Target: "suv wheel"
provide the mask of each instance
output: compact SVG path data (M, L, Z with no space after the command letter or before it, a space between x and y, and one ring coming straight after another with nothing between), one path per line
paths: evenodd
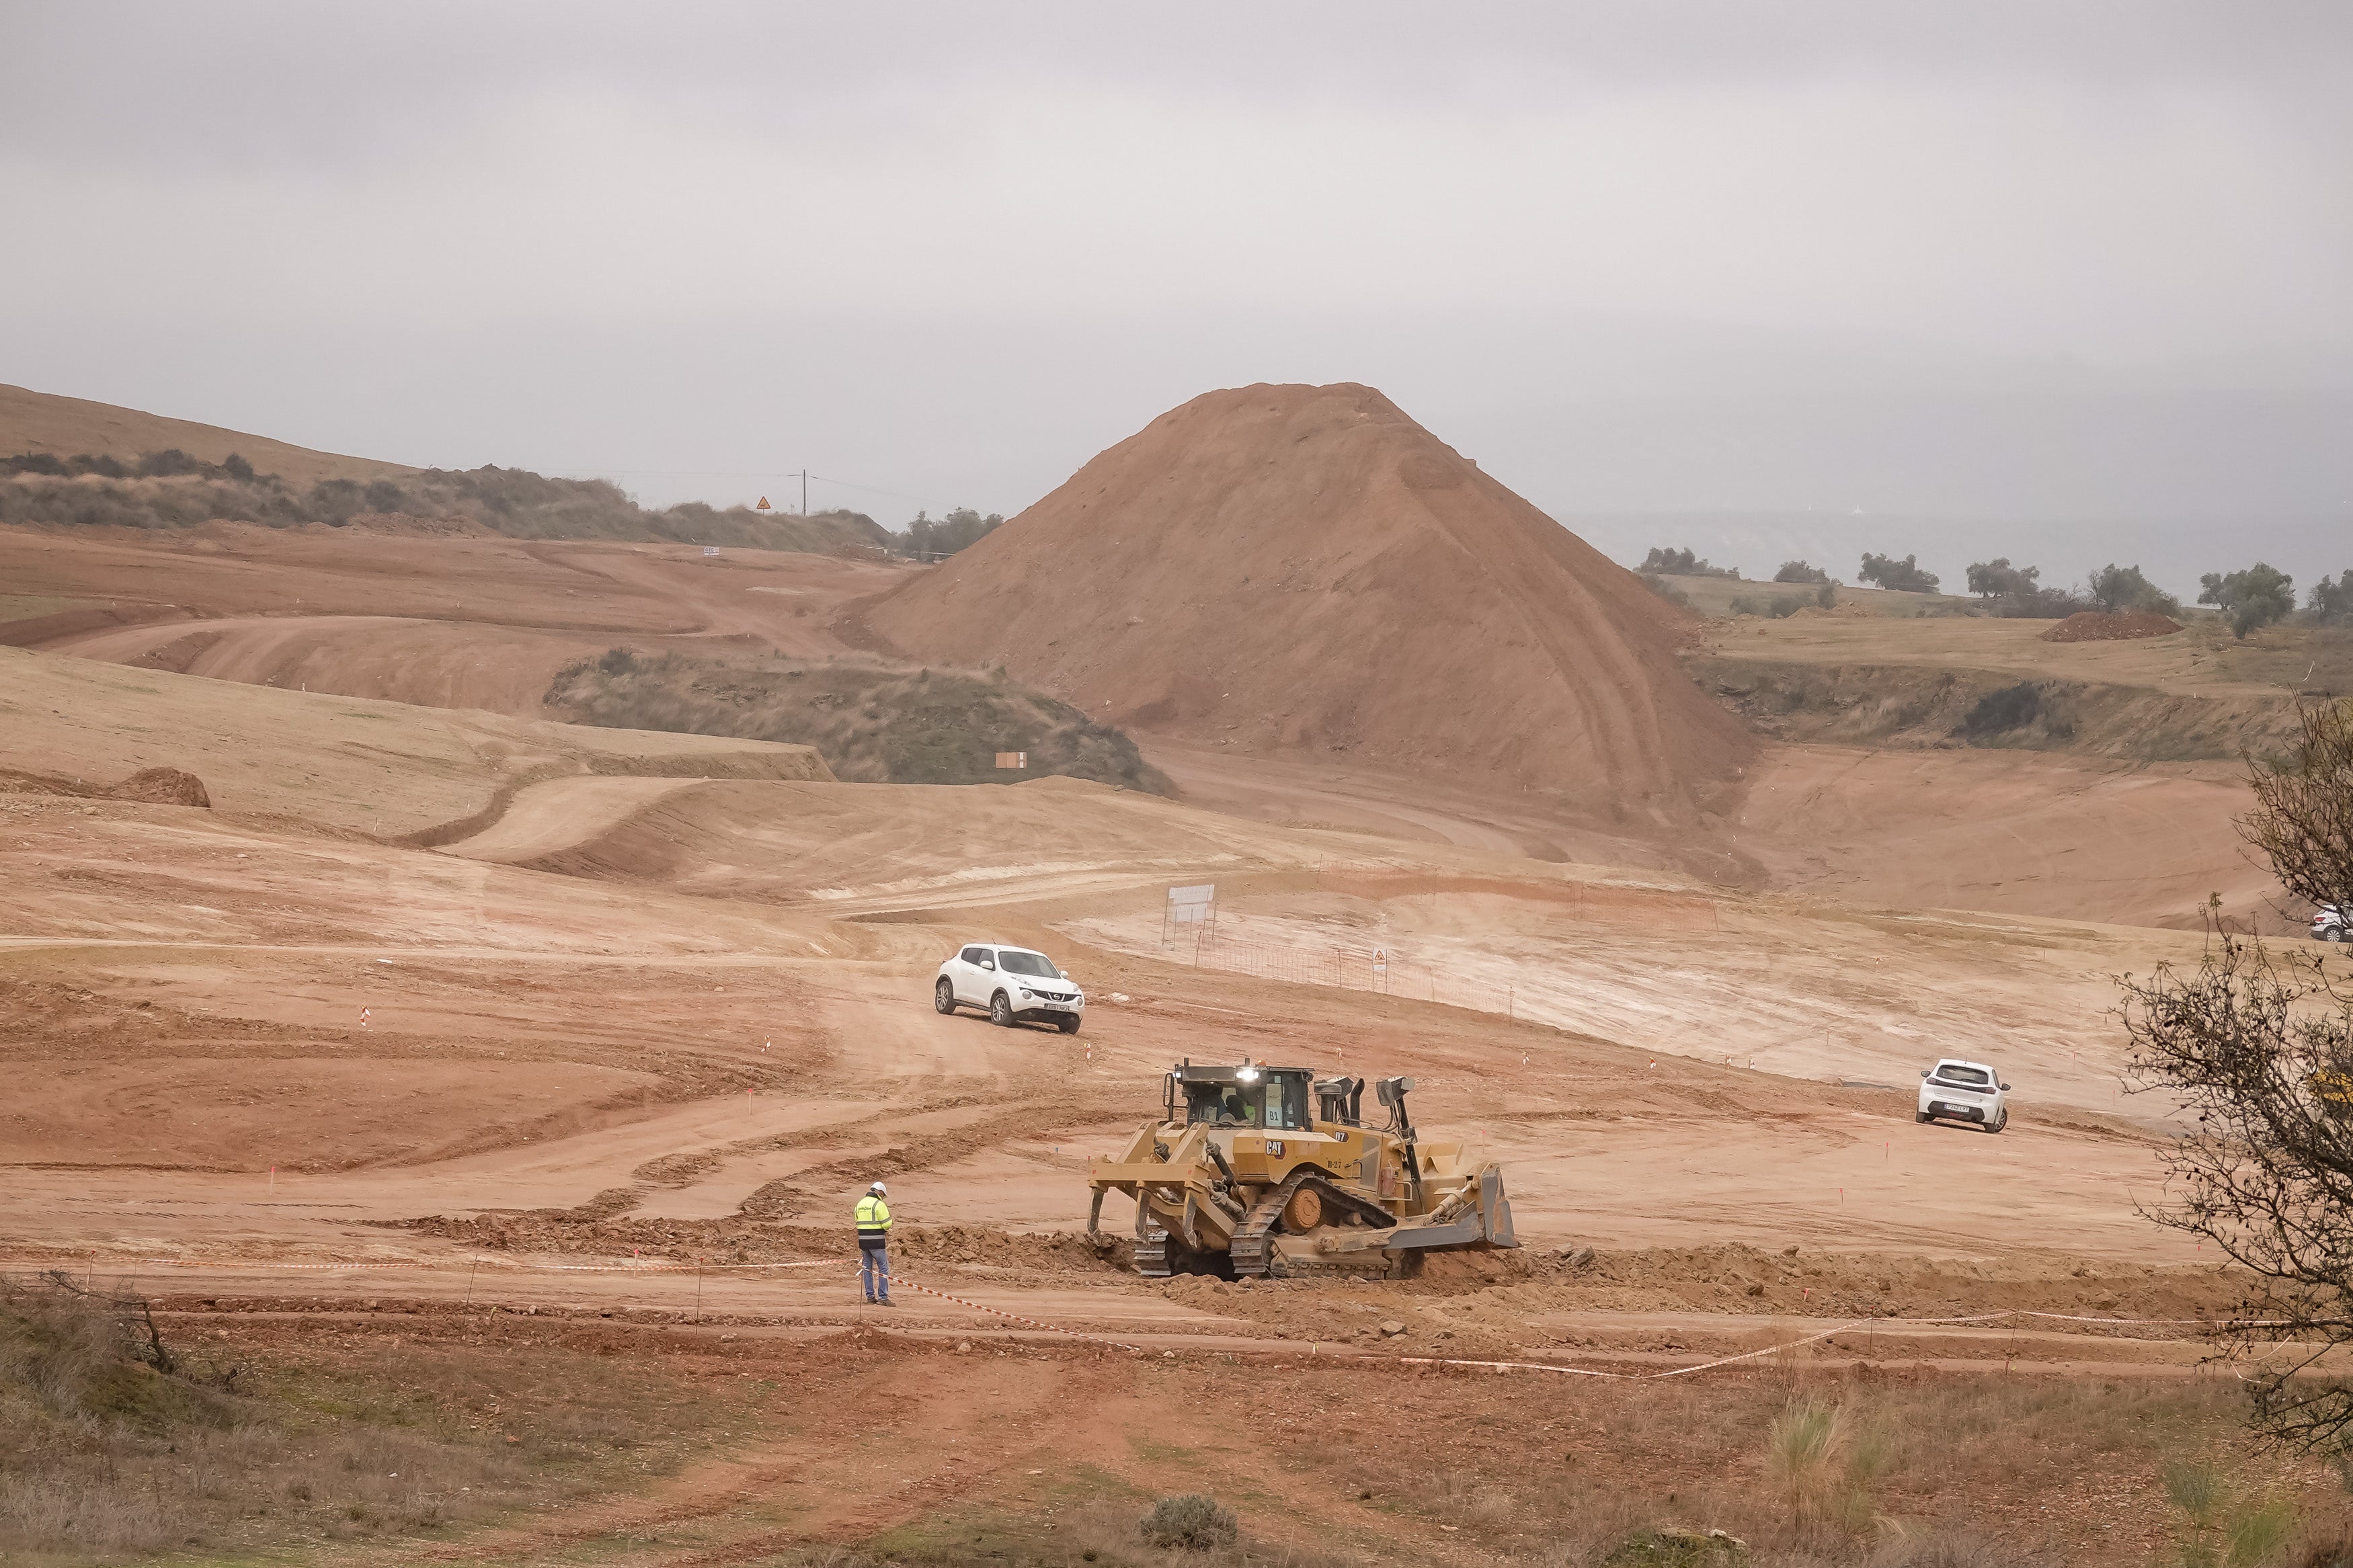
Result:
M951 980L944 976L937 981L935 987L935 1010L941 1015L951 1015L955 1013L956 1005L953 984Z
M989 1016L993 1024L1007 1027L1014 1026L1015 1019L1007 994L999 990L992 998L989 1007Z
M1076 1034L1081 1026L1081 1017L1074 1016L1064 1016L1058 1020L1059 1026L1064 1034Z
M1985 1124L1988 1134L1997 1134L2002 1131L2008 1123L2006 1109L1994 1120Z
M1919 1123L1928 1123L1934 1120L1933 1114L1926 1111L1915 1111L1915 1121Z

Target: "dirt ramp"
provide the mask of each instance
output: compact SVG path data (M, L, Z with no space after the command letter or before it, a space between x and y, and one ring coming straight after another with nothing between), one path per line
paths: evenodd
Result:
M992 536L869 606L865 624L901 650L922 658L999 665L1106 721L1254 751L1346 757L1424 772L1487 776L1589 807L1679 806L1730 773L1750 747L1745 730L1682 674L1672 652L1690 630L1686 616L1435 437L1370 387L1261 385L1209 394L1154 420Z

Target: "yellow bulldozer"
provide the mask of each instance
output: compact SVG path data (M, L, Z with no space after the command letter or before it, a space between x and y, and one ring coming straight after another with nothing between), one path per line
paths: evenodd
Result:
M1224 1277L1409 1277L1430 1250L1517 1247L1499 1164L1472 1156L1461 1142L1427 1141L1417 1132L1406 1110L1411 1078L1378 1079L1375 1096L1388 1112L1385 1126L1367 1129L1359 1115L1366 1079L1344 1077L1318 1080L1311 1069L1264 1066L1245 1060L1238 1066L1179 1064L1165 1076L1162 1117L1143 1126L1120 1156L1091 1161L1089 1236L1100 1241L1103 1199L1115 1190L1135 1199L1134 1267L1145 1277L1201 1272Z

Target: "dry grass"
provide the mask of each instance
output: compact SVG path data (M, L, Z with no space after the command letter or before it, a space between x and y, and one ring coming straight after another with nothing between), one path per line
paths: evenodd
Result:
M262 1549L287 1542L438 1535L519 1504L612 1485L615 1474L638 1471L646 1432L676 1436L694 1417L642 1369L570 1365L567 1358L475 1357L445 1349L379 1347L359 1356L256 1356L219 1341L171 1334L147 1343L137 1298L83 1294L51 1279L0 1279L0 1561L68 1564L113 1563L162 1552Z

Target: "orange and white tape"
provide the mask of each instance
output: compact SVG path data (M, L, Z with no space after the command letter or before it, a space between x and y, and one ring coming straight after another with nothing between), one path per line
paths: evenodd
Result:
M1410 1356L1368 1358L1403 1365L1448 1366L1542 1373L1628 1382L1664 1381L1773 1355L1850 1333L1885 1329L1964 1327L2024 1319L2112 1327L2195 1327L2210 1329L2294 1327L2293 1319L2120 1318L2009 1308L1980 1314L1911 1318L1893 1317L1852 1320L1795 1339L1681 1367L1638 1373L1535 1362ZM308 1263L161 1258L137 1259L131 1266L273 1272L328 1272L377 1269L436 1271L488 1267L516 1272L571 1272L638 1274L715 1274L810 1268L851 1271L857 1266L842 1258L761 1263L687 1263L544 1264L486 1258L442 1261L423 1260ZM978 1303L901 1277L893 1279L893 1288L908 1289L1023 1326L1139 1353L1143 1347Z

